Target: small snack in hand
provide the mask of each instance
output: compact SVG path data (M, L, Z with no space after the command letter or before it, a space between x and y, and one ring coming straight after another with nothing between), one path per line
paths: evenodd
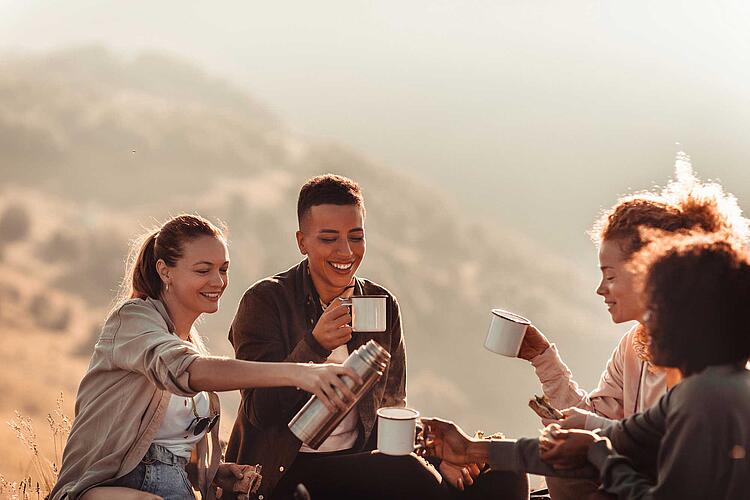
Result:
M250 498L250 495L256 494L261 485L262 479L261 470L262 472L262 465L257 463L254 467L254 471L247 475L240 481L236 483L234 492L239 494L237 496L238 500L245 500Z
M558 420L563 419L564 415L552 405L546 395L540 396L535 395L534 398L529 401L529 406L536 414L545 419Z
M483 430L477 430L474 437L477 439L484 439L488 440L495 439L505 439L505 435L503 433L497 432L489 435L485 435Z

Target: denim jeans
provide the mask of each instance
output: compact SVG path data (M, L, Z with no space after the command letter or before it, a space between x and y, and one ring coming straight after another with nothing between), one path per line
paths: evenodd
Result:
M195 498L185 470L186 459L175 455L165 448L158 445L152 444L143 459L133 471L109 484L113 486L119 486L131 488L159 495L165 500L191 500Z

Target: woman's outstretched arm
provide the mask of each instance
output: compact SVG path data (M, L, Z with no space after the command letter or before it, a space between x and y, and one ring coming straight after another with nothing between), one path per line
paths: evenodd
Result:
M350 368L335 364L270 363L245 361L219 357L202 356L194 360L188 368L190 387L197 391L226 391L262 387L297 387L319 397L331 410L336 405L345 409L345 401L351 401L355 396L340 376L348 376L358 384L362 383L361 377Z

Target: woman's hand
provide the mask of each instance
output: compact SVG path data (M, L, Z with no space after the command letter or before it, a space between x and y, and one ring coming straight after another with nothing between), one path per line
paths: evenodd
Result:
M556 469L563 470L582 468L587 462L587 454L591 445L602 438L592 432L583 430L565 430L555 423L545 429L539 439L540 458Z
M348 376L358 385L363 383L362 378L351 368L336 364L298 364L299 372L296 376L296 386L317 396L330 411L336 411L336 407L342 410L346 410L347 402L355 400L355 395L342 379L341 376Z
M456 465L444 460L439 464L439 471L441 475L450 485L459 490L463 491L465 488L474 484L474 480L480 475L481 471L479 465L474 463L463 466Z
M547 338L535 327L533 325L529 325L526 330L518 355L519 358L529 361L535 357L543 353L551 345Z
M594 413L574 407L573 407L562 410L561 411L564 416L565 417L557 422L562 429L586 429L586 421L589 416L599 417Z
M238 493L238 498L248 498L249 493L255 493L261 485L261 477L259 467L248 465L242 465L234 463L221 463L218 468L214 480L214 485L218 487L217 494L217 499L222 496L223 491L230 491Z

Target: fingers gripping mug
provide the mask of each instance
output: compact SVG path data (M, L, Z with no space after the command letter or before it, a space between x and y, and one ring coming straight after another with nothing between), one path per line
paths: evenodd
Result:
M386 328L387 295L360 295L347 298L340 299L344 305L351 305L352 319L352 328L354 332L384 332Z
M511 312L500 309L492 309L491 314L491 321L486 339L484 345L490 351L509 357L517 357L527 328L530 324L530 320Z

